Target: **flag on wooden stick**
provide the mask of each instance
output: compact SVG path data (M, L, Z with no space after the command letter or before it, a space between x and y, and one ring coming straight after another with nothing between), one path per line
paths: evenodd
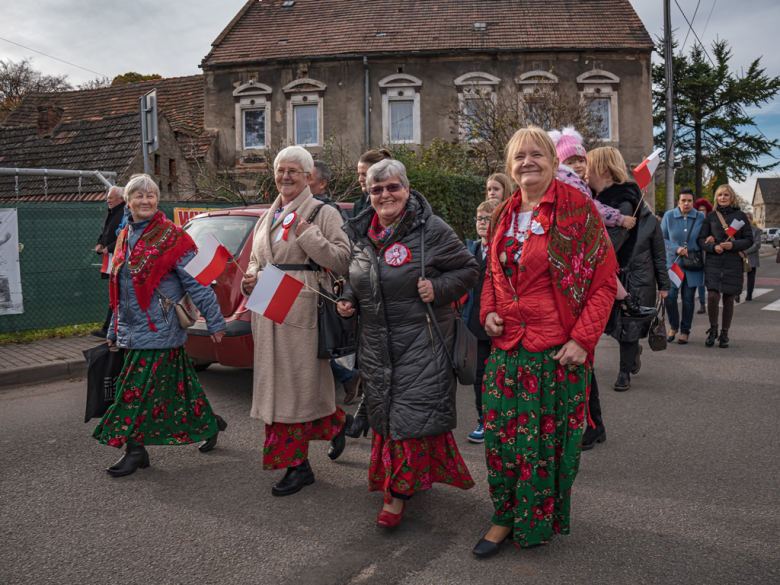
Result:
M292 277L269 263L259 275L255 288L246 303L247 308L270 319L278 324L282 324L303 287L304 283Z
M658 149L633 170L633 174L638 185L641 191L644 191L650 184L652 177L660 162L660 154L663 149Z
M216 236L213 233L208 235L203 243L200 247L197 254L183 269L204 286L210 285L224 270L228 261L232 256Z
M105 274L109 274L112 262L113 255L110 253L102 255L102 261L101 272Z
M733 237L744 225L744 221L734 219L731 223L729 227L725 231L728 237Z
M670 278L674 285L679 289L685 276L683 271L679 265L675 261L672 265L668 272Z

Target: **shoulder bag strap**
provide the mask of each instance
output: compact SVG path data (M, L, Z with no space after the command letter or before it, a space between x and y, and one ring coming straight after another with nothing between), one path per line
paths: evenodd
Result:
M439 338L442 344L445 349L445 353L450 364L453 369L455 368L452 358L447 350L446 342L430 303L421 300L428 310L428 319L430 323L436 331ZM421 276L423 280L426 280L425 269L425 221L423 218L422 223L420 239Z
M311 224L317 216L322 208L326 205L326 203L322 203L315 208L308 217L307 222ZM309 266L311 267L308 269L317 272L321 271L321 267L316 263L313 260L309 259Z

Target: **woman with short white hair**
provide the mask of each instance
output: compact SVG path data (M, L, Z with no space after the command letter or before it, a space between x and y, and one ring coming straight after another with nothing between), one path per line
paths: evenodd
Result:
M251 417L263 420L266 424L263 464L265 470L286 469L286 475L271 489L274 496L292 495L314 482L314 475L308 459L308 445L311 440L331 440L328 456L334 460L342 454L345 444L345 428L351 424L351 417L335 404L335 387L328 359L318 359L317 296L318 279L329 281L328 270L335 274L345 273L349 264L350 251L341 216L334 208L313 198L307 183L313 168L313 159L307 150L299 146L290 146L280 151L274 162L275 183L280 194L255 227L247 278L242 279L242 292L249 297L256 286L258 272L270 263L308 285L299 294L282 324L278 324L258 314L253 315L252 328L254 343L254 390Z

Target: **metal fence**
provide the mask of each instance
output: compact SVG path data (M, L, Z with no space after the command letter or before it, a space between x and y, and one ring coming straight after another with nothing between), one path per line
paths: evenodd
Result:
M17 315L0 315L0 333L5 333L103 321L108 311L108 280L102 279L100 271L102 258L94 250L107 209L106 204L102 203L16 204L0 204L2 208L15 207L18 211L19 242L22 248L19 257L24 308L24 313ZM174 207L197 207L220 208L232 205L197 202L180 203L166 201L160 203L160 209L172 220Z

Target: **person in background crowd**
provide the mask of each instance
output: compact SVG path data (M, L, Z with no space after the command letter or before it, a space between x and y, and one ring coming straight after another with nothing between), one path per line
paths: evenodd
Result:
M655 215L659 222L662 221L663 218L665 214L666 213L662 210L657 210L655 213Z
M254 393L250 416L265 421L266 429L262 467L267 470L286 469L285 475L271 490L273 496L288 496L315 482L308 456L309 444L312 440L329 440L328 458L337 459L345 448L345 431L353 418L335 404L335 388L329 360L318 360L317 302L317 277L330 278L324 271L328 270L335 274L344 274L349 266L349 244L340 215L336 210L315 200L306 182L315 165L311 155L304 147L290 146L281 150L274 161L274 175L279 194L269 210L256 224L247 276L242 281L242 292L249 297L257 284L257 273L268 264L276 265L307 285L299 294L282 325L256 314L252 319L252 330L255 347L254 364ZM311 269L310 260L320 266L321 274ZM317 207L321 208L311 224L308 220ZM278 237L287 229L287 237Z
M103 222L103 229L97 241L95 252L102 255L113 254L118 234L118 229L123 218L126 206L123 196L124 190L120 187L116 186L112 186L107 193L108 210ZM108 313L102 329L98 330L92 330L91 335L106 339L110 322L112 318L113 310L109 305ZM108 279L109 275L105 273L101 273L101 278Z
M667 271L664 241L660 225L647 205L642 202L642 195L637 185L627 181L626 165L619 151L611 147L603 147L592 150L588 156L587 181L599 200L605 205L619 209L623 215L637 216L638 224L632 231L618 226L607 229L615 251L620 268L620 279L625 288L638 304L645 306L654 306L656 302L656 288L658 284L658 298L665 299L671 286ZM641 362L639 340L647 336L651 321L637 322L627 322L619 311L616 318L611 320L607 332L620 342L620 372L614 386L615 391L627 391L630 386L630 375L639 373Z
M703 270L690 270L682 267L681 257L689 257L689 252L701 252L697 242L705 215L693 209L694 196L692 188L686 187L678 192L678 207L665 214L661 223L666 249L666 264L669 269L675 262L683 269L684 277L679 288L673 283L665 302L666 311L668 316L670 329L667 338L670 343L674 340L679 329L680 333L678 344L687 344L692 324L695 306L696 288L704 283ZM678 296L682 295L682 322L678 309Z
M331 175L330 169L326 163L319 161L314 161L314 167L308 181L309 188L315 200L325 203L338 210L345 223L349 218L345 211L339 207L337 203L327 196ZM344 404L349 405L357 398L361 378L358 369L349 369L338 364L336 360L331 360L330 364L335 380L344 386L345 394Z
M498 204L511 196L513 192L512 183L511 179L502 173L497 173L492 175L487 179L486 186L486 197L485 201L495 200Z
M695 200L694 206L697 211L704 214L705 218L712 210L712 204L707 199L702 198ZM698 288L698 295L700 306L696 313L699 314L704 314L707 312L706 305L706 286L702 283ZM705 258L705 264L706 262L706 254L703 250L702 253Z
M200 284L184 268L196 255L196 245L189 235L158 211L159 188L149 175L134 175L124 189L124 198L132 214L132 221L116 241L109 282L109 290L113 314L107 337L109 345L126 349L124 366L116 385L116 399L93 432L93 438L111 447L126 447L125 455L106 471L114 477L126 476L149 466L149 456L144 445L176 445L205 441L199 446L200 452L208 452L216 446L218 432L227 429L227 423L213 412L186 351L187 330L180 326L173 304L179 302L188 292L205 319L212 341L219 344L227 329L214 290Z
M761 229L754 224L754 217L751 211L744 212L748 218L752 228L753 240L753 245L744 252L747 257L752 269L746 274L747 278L747 293L745 299L747 301L752 301L752 296L754 289L757 269L760 265L760 256L759 252L761 247Z
M454 338L456 316L450 305L462 297L477 283L478 275L477 262L446 223L433 215L432 209L421 193L410 189L404 165L397 160L384 160L372 166L367 175L372 207L347 223L352 252L348 281L337 309L343 318L352 318L357 312L361 318L359 360L363 375L364 401L373 433L369 473L369 490L384 492L384 505L377 518L377 525L394 529L400 522L407 502L415 493L431 488L433 483L443 483L464 489L473 488L473 481L457 447L452 431L456 423L456 392L458 384L449 357ZM444 341L438 337L425 303L432 303L435 319L443 333ZM423 256L426 279L421 277Z
M366 180L368 171L371 166L383 160L393 158L391 153L385 149L366 151L360 156L357 167L358 175L358 180L362 190L361 197L355 202L353 212L353 217L357 217L367 208L371 207L370 197L367 188Z
M720 348L727 348L729 344L728 332L732 321L735 298L741 294L744 277L743 266L745 257L743 253L753 245L753 234L752 227L745 213L741 211L736 194L728 184L717 187L715 194L716 208L706 218L699 236L698 245L708 253L705 265L705 282L708 293L708 313L710 326L705 344L711 348L718 339ZM745 222L733 236L726 235L726 230L735 220ZM722 330L718 334L719 306L722 297L723 306L722 321Z
M481 297L487 265L487 235L490 221L494 211L501 201L495 199L488 199L480 204L477 208L476 219L476 230L480 239L475 241L467 240L466 245L469 252L475 256L480 272L479 279L475 287L469 293L462 315L463 321L478 340L477 353L477 371L474 385L475 399L478 416L478 427L468 437L469 441L476 443L484 443L484 429L482 409L482 385L486 362L489 356L491 344L490 339L479 320Z
M495 554L506 539L524 548L547 543L554 533L569 534L570 492L578 471L583 433L586 423L586 398L591 378L593 353L609 316L616 293L616 260L594 202L575 188L554 179L559 164L554 143L543 129L532 127L517 131L506 147L506 167L521 188L496 210L488 237L488 266L481 299L480 319L493 343L485 374L483 405L488 482L494 508L493 525L472 551L481 558Z

